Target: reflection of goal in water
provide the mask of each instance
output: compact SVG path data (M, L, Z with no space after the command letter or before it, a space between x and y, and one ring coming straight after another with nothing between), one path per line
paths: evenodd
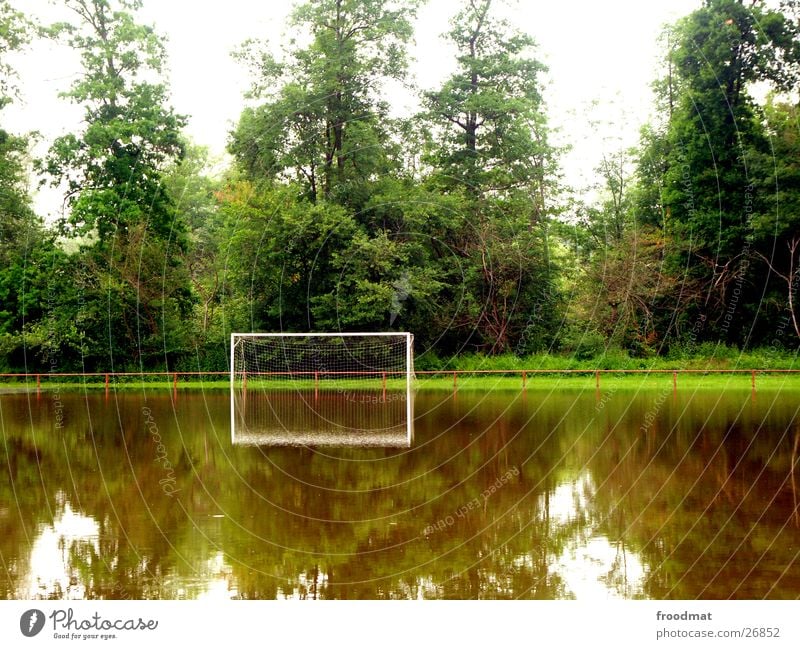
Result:
M233 443L256 445L321 445L409 447L413 433L412 379L413 375L413 337L407 333L332 334L233 334L231 340L231 422Z

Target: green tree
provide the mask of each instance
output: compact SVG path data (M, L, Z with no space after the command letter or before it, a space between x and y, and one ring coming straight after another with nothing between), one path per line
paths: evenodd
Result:
M570 308L574 329L583 331L581 337L592 338L592 334L600 334L606 348L623 349L638 356L651 354L660 350L661 344L659 326L665 316L662 312L668 304L676 286L674 278L667 273L664 264L666 242L661 231L649 226L632 225L624 231L620 238L596 253L588 262L578 281L578 289ZM576 344L575 335L566 348L575 353L584 343Z
M314 317L314 307L317 297L335 292L337 275L335 260L351 253L354 238L361 230L352 215L344 207L321 201L314 205L299 200L289 187L263 188L245 180L231 182L220 192L221 208L225 221L226 259L226 282L234 293L230 302L232 322L242 330L313 331L319 326Z
M128 227L146 222L148 231L163 238L175 237L174 211L161 181L161 174L169 163L182 156L184 147L179 133L186 120L169 108L166 85L145 80L162 74L165 52L162 40L150 27L137 24L132 13L141 7L141 0L115 0L121 9L116 9L111 0L65 0L77 19L78 25L62 23L51 27L52 34L62 38L81 55L83 72L64 97L85 107L86 130L56 138L44 167L57 183L65 182L68 188L67 203L70 211L63 228L71 234L96 235L103 246L111 242L111 235L124 237Z
M599 162L595 169L595 182L588 188L594 199L588 204L584 201L578 201L578 213L581 224L589 234L592 248L601 251L620 243L628 230L635 226L638 219L635 200L634 176L633 172L635 151L624 145L617 126L614 130L617 134L611 137L604 138L604 145Z
M87 238L76 264L84 267L84 311L98 314L96 322L86 333L89 345L99 365L142 363L150 365L169 362L184 351L187 330L186 317L191 307L192 298L182 257L187 245L186 228L161 180L166 167L184 155L180 130L186 121L168 106L167 87L158 81L165 57L162 39L149 27L136 22L133 13L141 7L141 0L66 0L65 4L74 13L76 24L54 24L50 33L64 40L81 55L82 72L64 97L85 107L84 131L60 137L54 143L42 167L57 184L66 183L68 213L60 225L64 234Z
M653 169L663 168L662 206L665 229L683 249L673 257L674 270L683 269L684 279L678 313L671 326L685 330L700 317L707 318L706 334L734 342L745 342L757 306L740 298L744 289L758 285L749 262L753 207L766 197L754 194L753 156L766 148L764 128L751 93L752 84L761 82L781 91L795 87L798 77L797 23L760 0L707 0L702 7L680 21L674 29L674 46L669 59L670 80L661 88L667 90L668 123L665 138L649 151L651 168L642 176L653 179Z
M406 47L412 35L411 23L417 3L399 3L382 0L314 0L299 6L290 19L294 30L308 37L308 46L291 41L280 66L264 49L250 48L247 55L257 71L254 96L266 100L262 105L244 111L229 146L244 177L223 190L223 208L230 231L234 284L249 287L240 299L250 310L249 326L312 329L413 328L420 340L426 340L445 318L439 318L438 299L445 284L437 255L425 233L441 222L443 199L420 188L412 170L403 166L418 155L406 137L418 134L410 121L390 119L386 91L388 83L402 81L406 72Z
M458 256L464 294L450 305L453 330L459 332L460 346L468 344L487 351L534 351L530 331L548 327L541 314L550 313L557 319L555 269L550 260L547 239L548 220L555 202L555 150L548 143L540 77L544 67L532 55L534 40L494 16L491 0L472 1L454 17L448 37L457 49L457 70L439 89L425 93L425 116L432 136L425 159L433 169L426 182L444 192L463 195L460 229L451 229L455 236L444 243Z
M540 77L545 67L531 55L535 44L532 38L513 29L507 22L494 18L492 11L492 0L472 1L454 17L448 38L457 49L458 69L438 90L425 93L427 115L434 127L435 138L429 159L440 173L440 181L446 187L459 186L476 195L489 191L498 192L520 189L528 190L532 202L531 219L541 217L546 205L540 200L552 172L553 150L548 144Z
M752 220L754 254L772 274L774 279L767 292L766 307L772 323L778 322L777 332L792 331L800 340L800 306L797 293L800 283L800 112L797 105L777 101L772 97L765 108L765 124L770 141L770 151L753 156L754 175L758 178L756 190L772 199L756 207ZM780 338L773 327L771 343ZM789 327L779 325L785 319L791 323ZM788 345L788 337L781 344Z
M194 343L202 360L200 369L216 369L225 365L225 355L224 342L227 338L223 324L217 316L224 293L224 279L227 260L225 247L224 224L219 208L218 194L223 182L212 176L209 169L211 164L207 149L187 144L185 156L166 171L163 180L167 193L188 229L189 246L184 256L184 261L194 293L197 298L195 309L196 332ZM212 357L205 360L207 353Z
M0 99L5 106L17 92L16 82L17 72L7 60L11 54L20 50L29 43L32 29L32 24L26 16L12 7L7 0L0 0Z
M7 268L19 253L17 246L25 239L34 219L28 187L26 160L28 145L28 138L13 134L0 127L0 269ZM0 0L0 111L11 103L16 92L16 72L7 62L7 57L13 52L20 50L29 41L29 25L21 14L13 10L5 0Z
M402 80L406 71L406 46L412 35L411 25L417 2L394 3L388 0L311 0L299 6L292 15L291 27L310 37L310 45L301 48L293 38L281 64L265 50L251 47L246 55L255 69L254 96L268 99L262 106L245 109L231 141L230 149L251 179L292 179L302 186L304 195L314 201L320 198L357 207L365 202L370 180L393 169L394 128L383 93L389 80Z
M31 334L52 305L47 289L51 271L58 262L60 256L50 235L46 231L41 220L34 212L29 191L28 136L14 134L0 127L0 367L17 370L38 366L39 337ZM32 26L22 14L12 9L6 1L0 1L0 114L17 97L16 72L7 61L11 53L22 50L30 40Z
M674 60L676 44L679 38L679 27L674 25L667 25L660 36L660 47L665 52L662 74L652 84L655 103L655 116L652 122L646 124L641 128L633 190L633 200L640 223L663 229L665 228L666 209L664 203L665 182L668 170L671 146L669 138L669 128L674 116L677 101L681 93L681 78L676 74Z
M564 348L580 356L589 351L600 352L598 341L607 349L622 349L637 355L652 354L660 348L660 327L664 318L669 316L670 296L675 284L664 263L669 251L669 241L663 236L663 230L639 215L651 206L640 207L641 203L650 200L657 191L643 198L634 173L635 151L625 147L618 135L607 139L608 148L602 154L600 162L595 171L597 180L592 187L595 197L594 204L580 204L578 225L585 237L582 262L575 283L576 295L570 306L570 326L563 342Z

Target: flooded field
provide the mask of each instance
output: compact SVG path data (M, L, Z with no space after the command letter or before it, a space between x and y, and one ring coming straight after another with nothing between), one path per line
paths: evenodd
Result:
M0 596L7 598L598 598L795 598L800 590L799 391L714 391L612 390L604 393L566 388L556 391L419 391L415 396L413 438L408 446L260 446L258 436L232 445L229 397L226 391L135 391L111 393L10 393L0 395Z

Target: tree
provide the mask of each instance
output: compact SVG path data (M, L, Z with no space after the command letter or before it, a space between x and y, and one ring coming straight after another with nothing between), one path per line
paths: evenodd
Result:
M287 187L263 188L245 180L229 182L220 192L221 209L225 223L226 257L229 261L225 281L233 290L233 326L239 326L241 330L314 331L320 326L316 320L314 307L317 297L335 293L338 274L334 261L351 253L354 239L361 230L352 215L343 207L323 201L313 205L297 200L293 191Z
M660 36L661 49L666 53L663 63L663 75L655 80L652 85L655 103L655 116L653 122L645 124L641 129L633 195L633 200L640 223L663 229L666 225L666 209L664 203L665 182L669 166L671 146L669 135L669 129L674 116L677 100L682 94L680 77L675 72L674 57L679 34L679 26L667 25Z
M425 158L433 170L426 179L429 185L445 192L463 196L460 231L444 243L460 257L464 293L455 304L451 315L454 329L461 332L461 345L468 343L493 353L513 350L530 352L532 338L524 335L534 329L543 312L555 313L558 300L547 242L548 217L553 211L555 184L555 152L548 142L539 77L544 68L532 55L534 40L493 15L492 0L472 0L454 17L448 37L457 49L458 70L438 89L424 94L425 114L432 135Z
M528 191L533 204L532 221L542 216L546 206L542 202L545 185L552 172L553 150L547 143L545 117L540 85L540 76L545 67L530 55L535 43L532 38L515 30L506 22L492 17L492 0L472 0L454 17L448 38L458 50L458 70L437 90L425 93L427 116L435 127L435 139L429 159L439 171L440 180L445 187L460 186L476 196L488 192L507 192L518 188Z
M227 222L235 225L230 238L236 269L232 274L249 287L242 299L251 309L249 326L312 329L414 328L419 340L434 339L440 313L437 308L444 286L436 252L421 233L439 222L441 197L427 194L403 163L416 155L405 136L416 133L410 122L390 119L385 93L387 83L402 81L406 68L406 48L417 3L398 3L385 0L314 0L301 5L292 16L292 25L310 40L306 47L292 41L281 66L270 54L250 48L248 55L257 72L254 96L266 102L244 111L229 145L243 176L221 192Z
M7 268L18 254L18 247L24 240L34 220L28 188L26 161L28 142L26 137L12 134L0 127L0 216L0 268ZM7 58L12 52L20 50L29 40L29 25L23 16L12 9L5 0L0 0L0 111L11 103L16 92L15 82L16 72L7 62Z
M322 198L357 207L365 202L365 186L377 175L393 169L391 157L393 127L388 115L388 103L382 96L387 80L402 80L406 69L405 48L412 34L411 22L418 2L395 3L390 0L311 0L297 7L292 17L292 28L310 36L310 45L298 48L296 39L280 64L267 51L250 49L246 56L254 66L257 76L253 96L264 99L266 88L277 88L262 105L244 111L229 148L251 179L289 179L297 181L303 188L304 195L313 201Z
M71 209L62 227L71 234L96 234L103 244L112 236L124 236L128 226L146 222L148 231L163 238L175 235L173 208L159 179L167 164L183 156L183 144L179 133L186 121L168 106L166 85L142 80L162 74L165 52L162 40L150 27L137 24L131 12L141 8L141 0L115 0L122 10L115 9L111 0L65 0L77 18L79 25L57 24L50 29L53 34L63 38L81 55L83 72L64 97L85 107L85 132L57 137L45 162L45 169L57 183L67 182L67 206Z
M660 231L649 226L633 226L625 230L621 238L591 259L579 281L578 295L571 308L574 318L589 332L595 331L601 334L606 347L618 348L640 355L656 352L661 346L659 326L664 318L665 305L672 297L677 282L665 270L665 239Z
M774 274L779 286L778 294L785 296L779 302L778 316L783 312L788 312L788 318L796 337L800 338L800 308L797 291L800 286L800 112L796 105L777 101L772 97L765 108L765 125L770 141L770 152L754 157L753 164L758 180L758 190L773 199L755 207L752 219L754 254Z
M757 287L750 256L753 207L767 197L753 194L758 180L753 174L753 161L767 147L759 109L749 91L759 81L781 91L795 87L798 79L798 24L759 0L706 0L703 6L680 21L672 31L667 82L661 84L661 108L666 114L664 133L652 139L641 169L641 176L664 186L660 197L648 196L650 221L660 218L671 239L681 245L670 261L674 274L683 273L681 300L670 328L686 330L701 317L707 323L705 334L738 343L746 342L755 306L740 298L743 287Z
M0 365L12 369L22 369L37 362L35 355L28 353L38 347L28 335L37 321L45 316L50 304L47 288L50 271L58 256L53 241L34 212L29 191L28 158L28 137L11 133L0 127ZM7 2L0 0L0 112L17 97L16 72L7 61L10 54L27 46L31 33L31 25L23 15L13 10Z
M9 55L22 49L30 40L32 25L24 15L12 7L7 0L0 0L0 105L5 106L17 92L16 83L17 73L8 61Z
M84 311L103 314L87 333L98 364L142 362L156 363L159 356L168 362L181 352L185 343L186 319L192 300L188 277L180 259L187 246L186 228L161 180L166 167L183 156L183 142L179 133L186 120L168 107L166 85L155 82L163 71L164 49L162 40L151 28L137 23L132 14L142 6L139 0L65 0L76 17L76 24L56 24L50 31L80 53L83 71L64 97L85 106L85 130L57 138L42 166L57 185L65 182L68 189L66 203L67 213L60 225L63 233L88 239L76 264L84 267Z
M163 180L167 193L188 229L189 244L184 259L193 290L197 297L197 330L196 345L201 349L207 346L209 353L217 352L218 367L225 362L219 355L220 351L224 355L224 332L219 330L216 313L222 295L225 263L223 221L220 215L217 194L223 183L210 175L208 151L202 147L187 145L185 156L165 172Z
M633 170L635 151L625 145L620 134L621 125L612 123L592 122L593 126L612 130L615 134L602 138L603 146L599 162L595 169L595 182L588 188L594 197L593 203L580 209L582 226L586 228L595 248L601 252L620 243L628 230L637 225L638 215L635 204L635 195Z
M578 226L584 238L581 264L575 284L576 296L570 307L570 325L562 341L565 349L579 356L600 352L600 341L605 349L621 349L639 356L654 353L663 342L661 338L663 320L669 317L672 293L676 285L665 261L670 253L669 240L651 218L642 219L640 213L646 213L651 205L640 206L658 194L658 188L647 187L643 192L633 172L636 151L624 146L620 137L616 135L606 139L607 145L595 170L597 180L591 188L595 196L594 203L587 205L580 202Z

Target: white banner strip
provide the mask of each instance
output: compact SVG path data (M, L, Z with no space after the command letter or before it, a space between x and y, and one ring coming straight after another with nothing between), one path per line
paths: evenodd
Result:
M433 646L487 649L509 641L520 647L575 646L583 643L646 647L692 646L729 647L800 647L800 603L783 601L685 602L604 602L596 603L523 601L295 602L234 602L116 601L76 602L0 601L0 638L4 647L105 646L118 648L187 646L186 641L205 647L241 642L243 646L271 646L286 645L384 649Z

